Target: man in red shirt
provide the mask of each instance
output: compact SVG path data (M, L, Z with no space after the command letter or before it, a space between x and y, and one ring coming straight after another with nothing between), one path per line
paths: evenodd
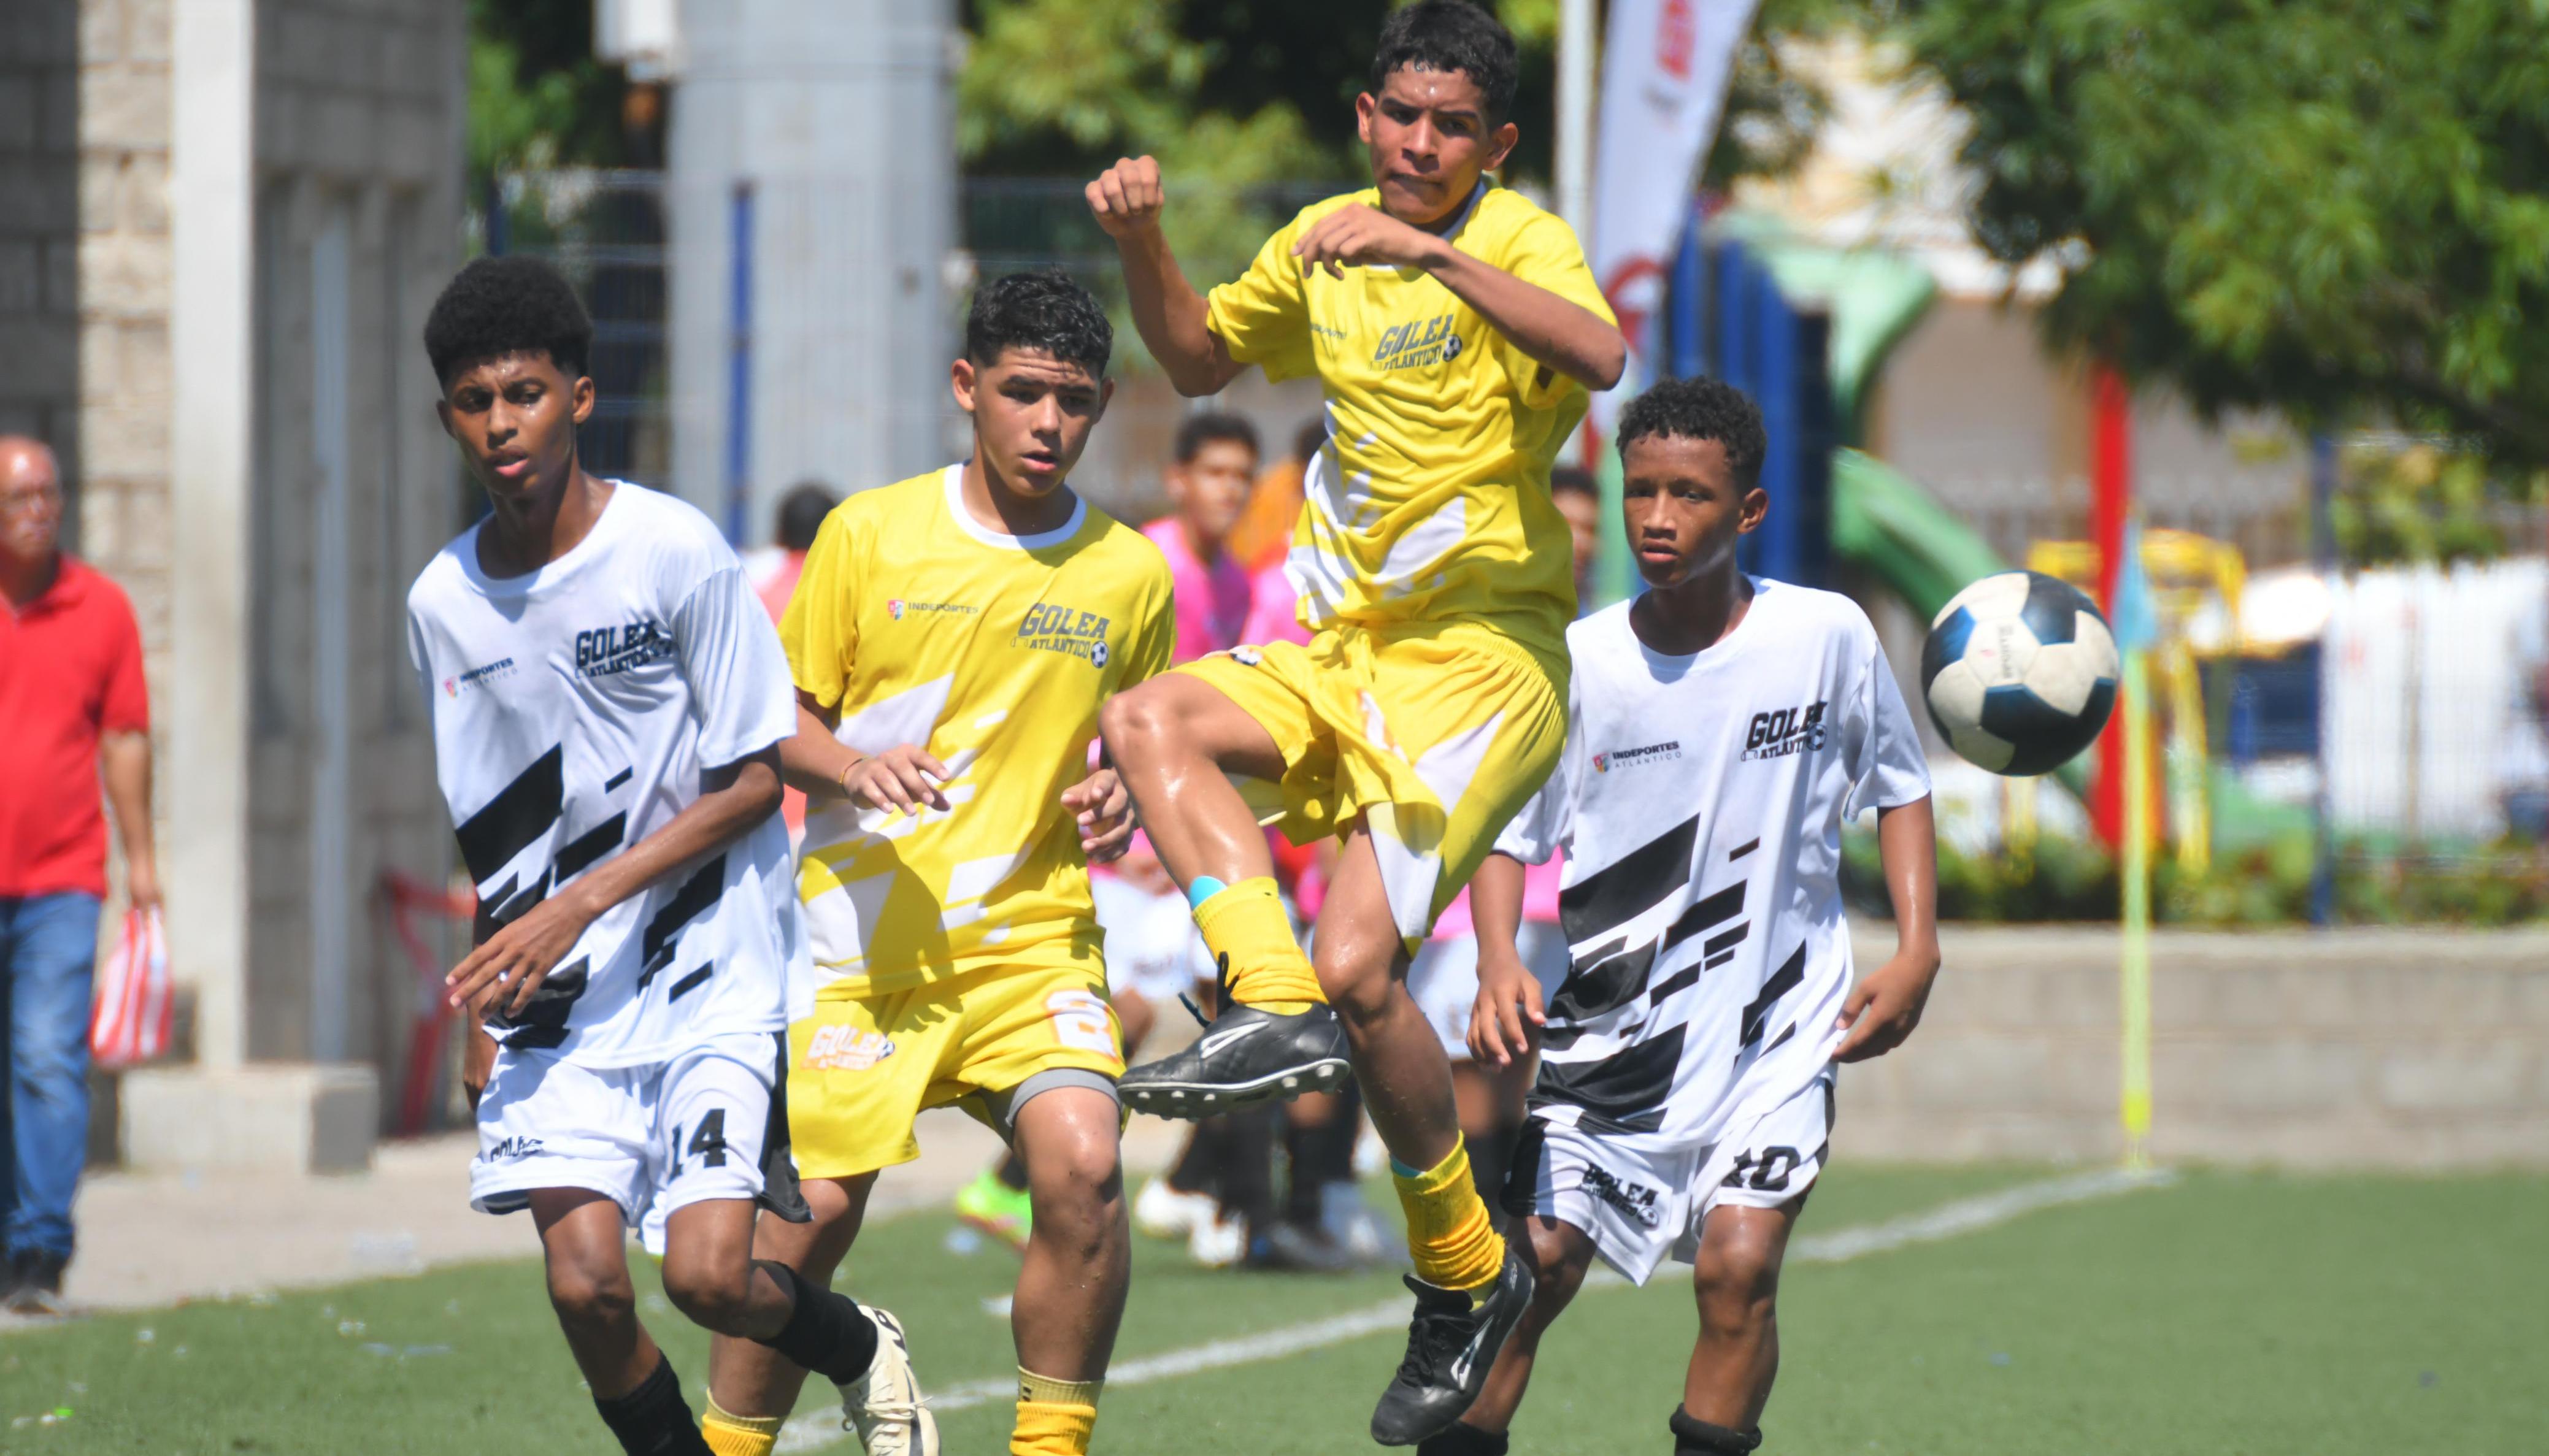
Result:
M0 1163L0 1279L9 1309L21 1313L58 1313L61 1276L73 1249L72 1201L86 1148L88 1029L107 846L98 785L101 767L125 855L130 899L140 909L159 904L149 808L150 760L141 643L131 604L115 583L57 549L63 501L57 462L44 442L0 435L0 1001L6 1004L5 1163Z

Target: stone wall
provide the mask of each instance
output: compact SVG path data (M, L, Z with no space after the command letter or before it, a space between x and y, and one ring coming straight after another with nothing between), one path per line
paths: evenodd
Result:
M2331 933L2159 934L2152 950L2152 1157L2162 1161L2413 1169L2549 1165L2549 932L2479 934L2345 929ZM1843 1072L1837 1138L1842 1157L1876 1160L2113 1160L2121 1154L2118 944L2114 931L1951 928L1942 933L1945 966L1920 1031L1901 1050ZM1889 927L1862 927L1855 947L1861 970L1878 965L1891 946Z
M154 746L165 749L170 635L169 448L172 388L169 347L171 246L168 181L170 131L170 17L166 0L81 0L79 8L78 221L79 469L81 552L118 582L133 601L141 628L154 709Z

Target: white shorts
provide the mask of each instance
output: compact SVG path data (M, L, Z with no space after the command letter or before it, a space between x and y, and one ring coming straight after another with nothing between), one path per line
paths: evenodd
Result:
M1509 1213L1561 1220L1591 1236L1604 1263L1641 1285L1664 1257L1692 1263L1707 1213L1722 1204L1772 1209L1805 1196L1828 1158L1833 1122L1836 1067L1826 1062L1809 1083L1754 1117L1738 1119L1718 1143L1666 1147L1651 1135L1621 1136L1590 1130L1536 1110L1525 1123L1501 1201Z
M527 1207L532 1190L584 1188L612 1198L650 1252L663 1253L665 1221L674 1210L698 1202L722 1199L757 1200L795 1222L805 1218L789 1152L785 1107L785 1034L748 1033L716 1038L664 1063L620 1068L588 1068L543 1055L500 1050L478 1110L480 1151L471 1168L471 1204L482 1212L505 1215Z
M1424 943L1413 960L1407 978L1407 989L1453 1061L1468 1060L1467 1033L1478 992L1477 944L1473 935ZM1569 950L1560 927L1554 923L1528 920L1519 925L1515 947L1524 964L1546 988L1562 982L1568 967Z
M1104 934L1104 954L1110 993L1134 992L1152 1003L1172 1005L1197 981L1214 980L1214 969L1183 894L1174 888L1154 896L1117 875L1092 875L1090 881L1096 919Z

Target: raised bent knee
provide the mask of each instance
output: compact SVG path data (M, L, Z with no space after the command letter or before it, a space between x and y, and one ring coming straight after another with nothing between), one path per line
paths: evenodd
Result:
M1109 754L1120 763L1129 755L1140 759L1174 739L1177 715L1173 703L1152 683L1145 683L1112 696L1099 708L1099 732Z

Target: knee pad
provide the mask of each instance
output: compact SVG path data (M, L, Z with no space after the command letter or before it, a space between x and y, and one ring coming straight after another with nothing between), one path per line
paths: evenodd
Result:
M1695 1419L1677 1407L1670 1419L1670 1428L1676 1439L1675 1456L1747 1456L1761 1444L1762 1436L1757 1426L1747 1432Z

